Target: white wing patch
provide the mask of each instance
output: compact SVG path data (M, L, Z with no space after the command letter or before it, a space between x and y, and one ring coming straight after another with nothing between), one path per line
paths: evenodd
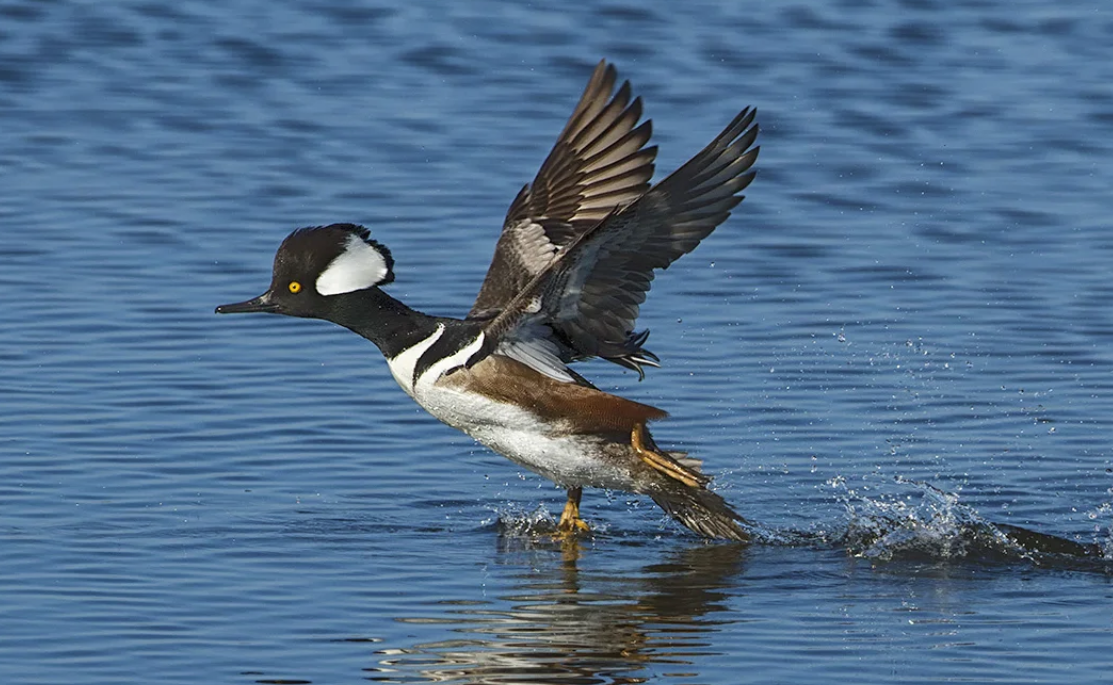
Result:
M560 359L559 350L554 342L548 338L537 335L528 337L520 335L536 326L526 326L524 332L521 328L516 331L514 336L505 338L496 347L495 353L511 358L546 376L561 382L574 383L574 379L569 372L564 362Z
M385 258L376 247L366 242L356 235L351 235L348 239L344 251L330 263L317 279L315 287L319 294L327 296L362 290L381 283L390 272Z
M550 242L542 226L527 219L514 226L517 254L523 267L533 276L540 272L550 264L556 256L558 248Z

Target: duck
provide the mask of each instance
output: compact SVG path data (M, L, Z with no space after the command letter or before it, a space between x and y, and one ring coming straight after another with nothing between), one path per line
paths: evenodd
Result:
M480 444L565 489L567 496L555 533L568 539L592 533L580 510L584 487L646 495L676 521L702 537L749 542L754 528L714 490L699 461L680 451L661 449L654 440L647 424L669 416L661 409L599 389L572 366L596 357L637 373L640 381L661 359L644 347L649 334L634 327L655 275L692 250L728 218L755 176L758 128L755 108L743 108L707 146L661 181L652 185L657 147L649 145L653 130L627 80L617 87L617 70L605 60L597 64L573 112L532 182L524 186L511 203L475 303L463 318L430 315L409 307L386 290L396 277L392 252L360 224L338 223L297 228L282 241L275 255L269 289L255 298L215 308L218 314L265 313L324 320L349 329L377 345L399 387L436 419L465 433Z

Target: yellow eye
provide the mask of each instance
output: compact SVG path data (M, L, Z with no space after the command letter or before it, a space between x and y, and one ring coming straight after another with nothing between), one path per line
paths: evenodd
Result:
M289 291L295 294L299 292L302 288L300 282L295 281L291 281L288 286Z

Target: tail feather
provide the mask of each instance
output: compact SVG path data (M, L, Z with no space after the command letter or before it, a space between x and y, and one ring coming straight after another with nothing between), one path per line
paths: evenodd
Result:
M743 527L749 524L729 506L724 499L717 494L703 487L692 487L677 483L670 483L660 489L648 493L659 506L678 522L697 533L706 537L748 542L751 536Z

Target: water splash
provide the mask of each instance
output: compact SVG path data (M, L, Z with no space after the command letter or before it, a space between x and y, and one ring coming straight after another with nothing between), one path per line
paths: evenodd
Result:
M512 503L507 503L494 511L493 521L501 537L525 539L552 535L557 529L557 522L545 505L538 505L531 509L527 509Z
M853 557L879 562L903 561L981 563L1020 563L1045 567L1113 573L1113 499L1088 513L1095 522L1093 540L1082 542L984 518L975 508L961 502L960 495L923 482L896 476L894 482L914 491L900 495L867 495L848 486L845 478L837 477L828 481L845 510L845 521L820 526L812 530L782 529L747 521L754 545L841 549ZM551 547L558 522L543 504L531 509L508 503L496 509L486 524L495 524L501 540L513 547ZM609 526L595 521L592 536L617 537L633 541L644 538L646 531L608 530ZM655 529L648 537L659 538L663 530ZM636 500L627 500L626 505L632 507Z
M915 488L923 495L919 498L870 498L846 487L844 479L833 479L829 484L841 490L839 498L847 512L847 528L840 542L852 556L879 561L899 560L1001 562L1025 562L1042 566L1077 567L1080 562L1097 570L1113 571L1113 540L1107 527L1100 542L1084 543L1012 525L992 522L968 505L961 503L958 493L947 492L929 484L898 477L897 483Z
M1088 518L1094 522L1094 529L1095 543L1101 547L1103 558L1113 561L1113 499L1103 503L1087 513ZM1113 488L1109 488L1106 493L1113 498Z

